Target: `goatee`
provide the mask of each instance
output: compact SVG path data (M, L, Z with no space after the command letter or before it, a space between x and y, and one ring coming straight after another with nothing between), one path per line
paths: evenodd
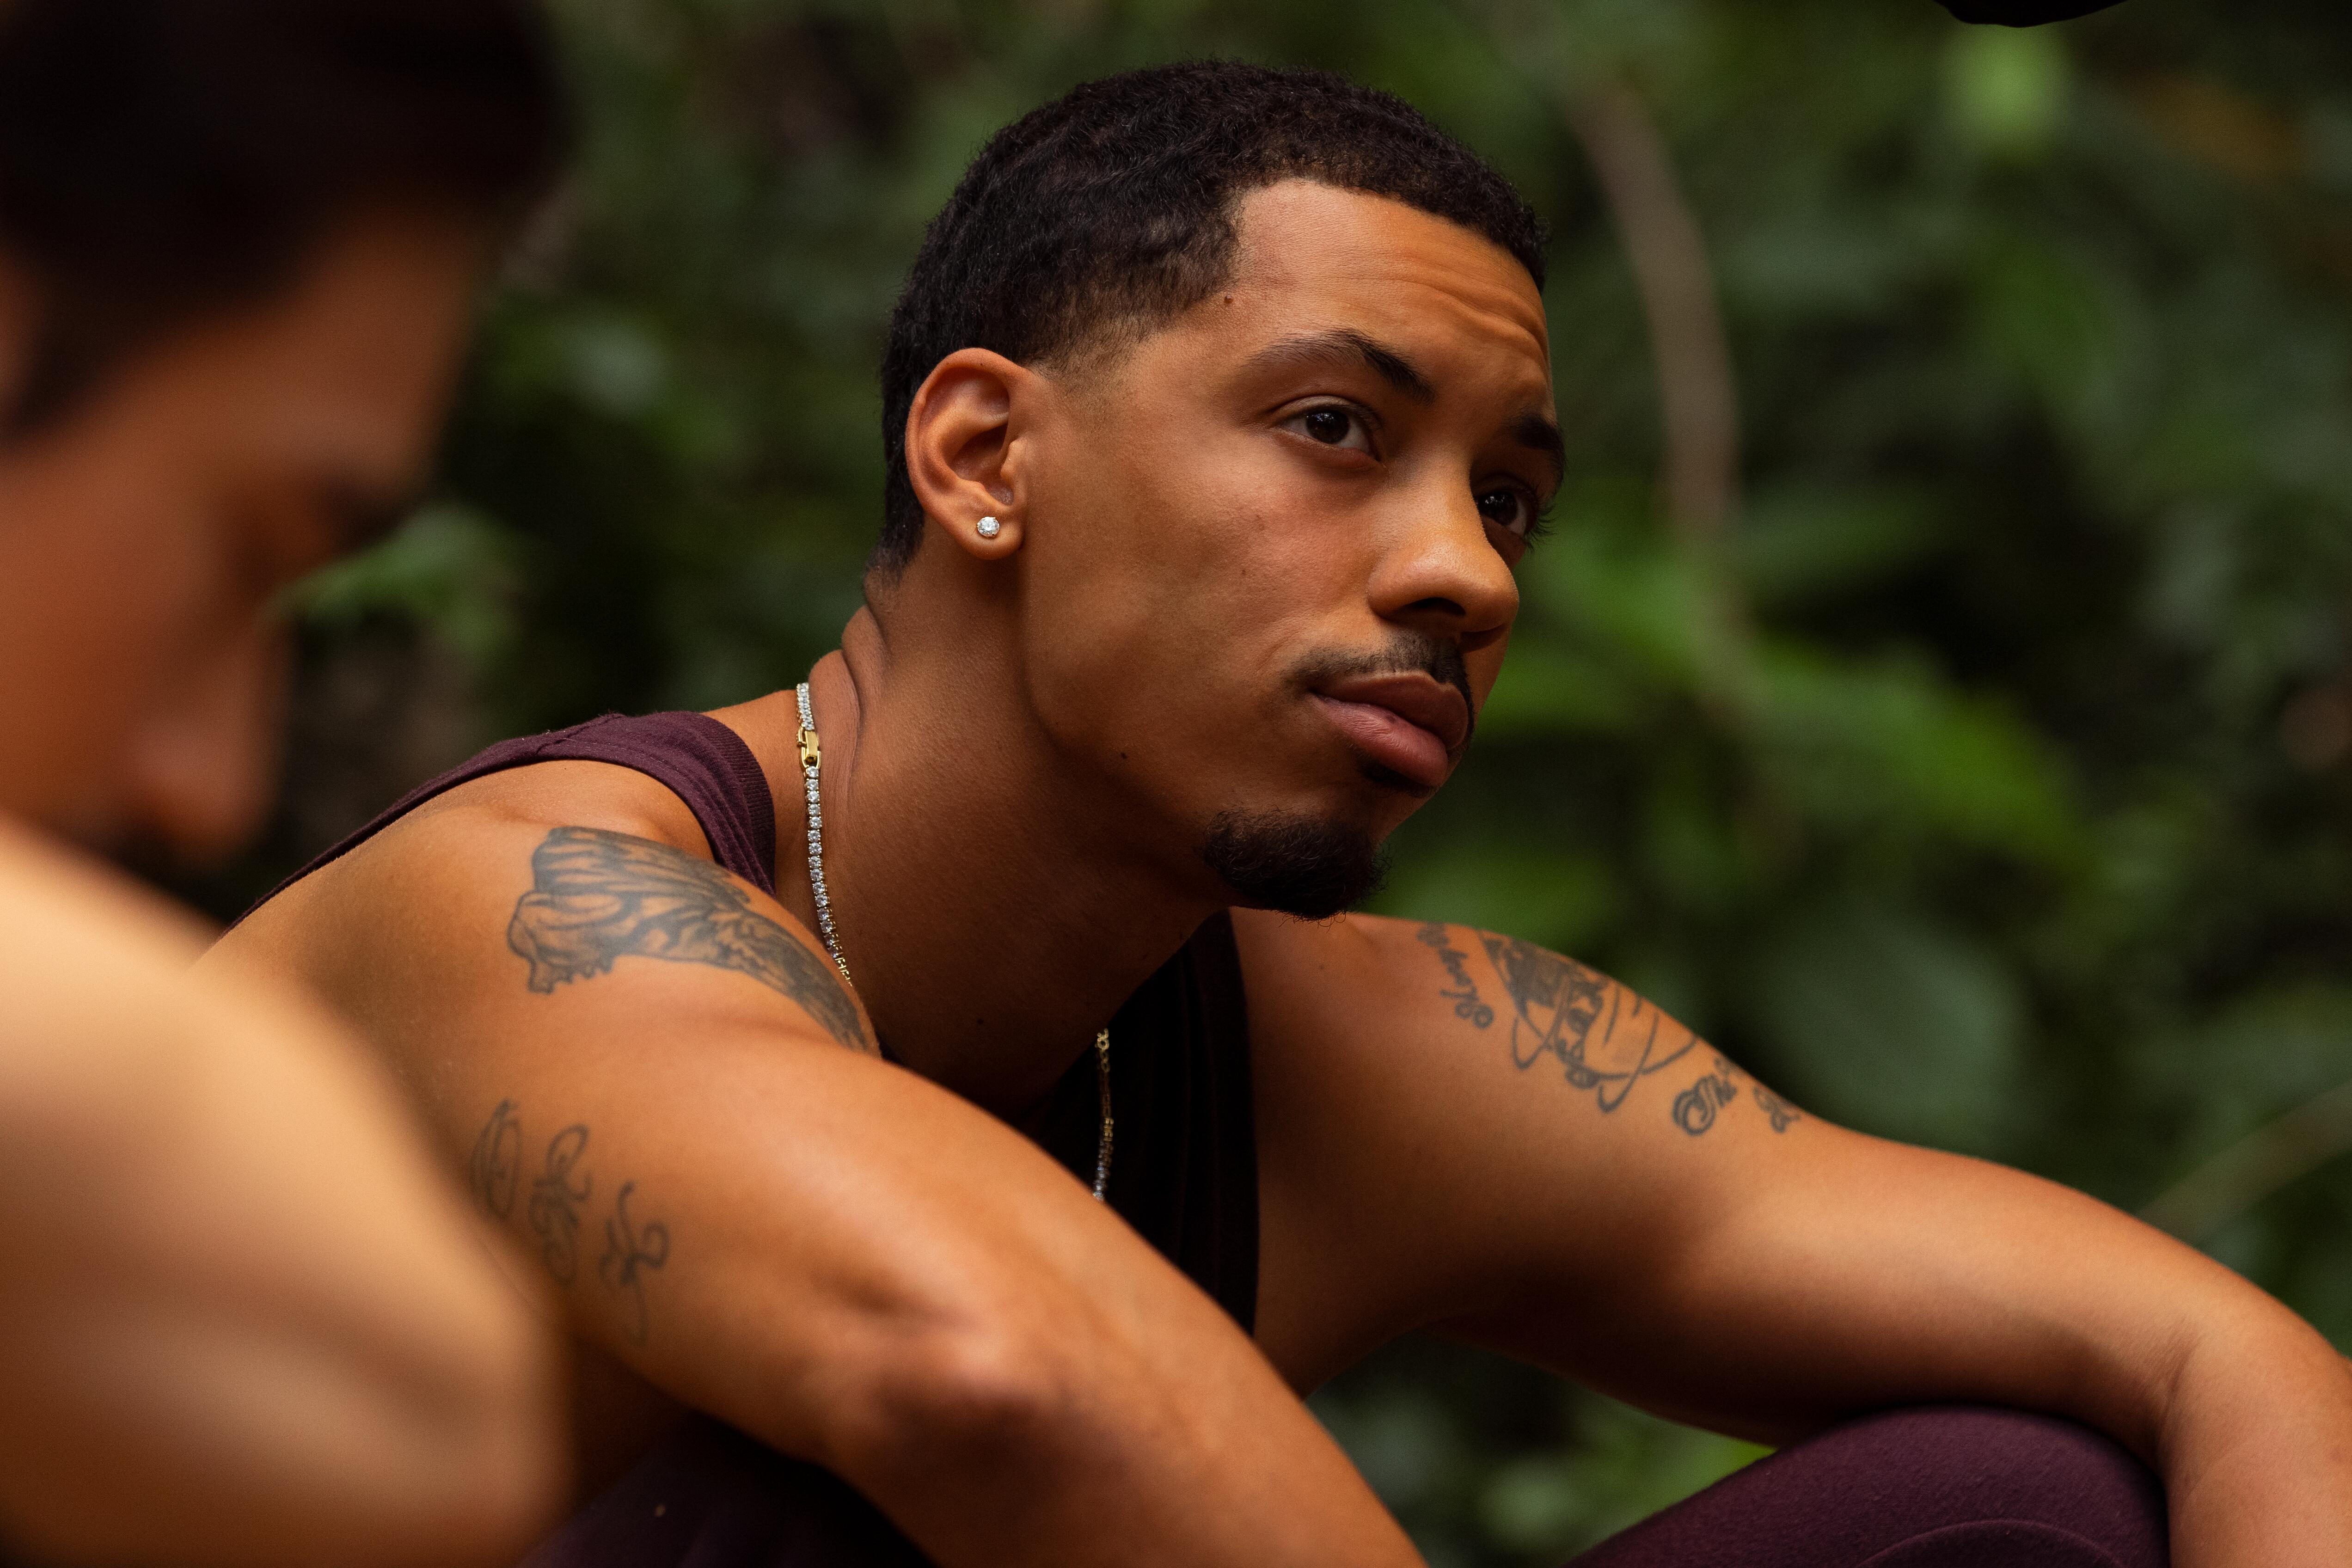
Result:
M1273 812L1252 814L1227 811L1214 818L1201 855L1204 863L1234 890L1242 905L1276 910L1307 919L1325 919L1358 903L1380 890L1388 867L1379 844L1363 830L1329 818Z

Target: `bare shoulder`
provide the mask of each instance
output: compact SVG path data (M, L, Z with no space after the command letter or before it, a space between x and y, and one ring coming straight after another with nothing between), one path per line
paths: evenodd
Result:
M509 1010L519 999L580 993L624 1003L647 986L590 987L587 983L655 965L717 972L736 978L695 1001L722 1009L747 999L730 986L746 982L786 1006L778 1021L788 1026L813 1025L834 1043L870 1050L870 1032L814 940L774 899L716 865L698 821L678 797L645 774L609 763L566 761L533 764L473 781L433 800L263 905L221 943L219 960L293 972L364 1025L415 1016L420 981L467 1024Z
M456 1253L464 1242L383 1076L347 1032L299 991L233 968L194 969L204 934L197 921L110 868L0 826L0 1159L76 1190L82 1215L109 1203L153 1208L205 1203L249 1180L258 1186L334 1169L396 1209L400 1222L449 1226L425 1245ZM268 1140L254 1140L253 1107L268 1104L280 1121Z
M0 1125L13 1130L5 1142L20 1149L26 1135L140 1137L136 1123L164 1118L174 1082L188 1076L196 1041L215 1031L212 1001L185 976L203 940L195 923L111 871L13 826L0 823Z

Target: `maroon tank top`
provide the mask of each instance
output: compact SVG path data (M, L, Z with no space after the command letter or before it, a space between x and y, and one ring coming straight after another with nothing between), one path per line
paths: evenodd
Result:
M1258 1210L1246 1008L1231 919L1216 914L1130 996L1110 1021L1116 1152L1106 1198L1140 1236L1221 1305L1246 1332L1253 1327L1257 1281ZM848 1489L816 1468L773 1454L715 1422L696 1418L532 1555L530 1568L769 1568L921 1563L921 1556ZM766 777L747 745L728 726L698 712L671 712L632 718L612 714L566 729L503 742L416 789L290 878L287 886L348 852L421 805L461 784L503 770L552 761L592 761L628 767L662 783L695 815L717 863L772 896L776 891L773 802ZM1090 1051L1076 1062L1053 1092L1037 1142L1080 1181L1092 1182L1098 1124L1096 1075Z

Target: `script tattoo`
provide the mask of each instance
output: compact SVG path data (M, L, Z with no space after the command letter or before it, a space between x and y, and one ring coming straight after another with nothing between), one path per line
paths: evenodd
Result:
M533 1180L528 1212L529 1225L541 1240L542 1258L549 1271L560 1283L570 1286L577 1275L577 1236L581 1208L593 1192L593 1175L581 1171L575 1186L572 1176L591 1136L587 1126L575 1124L561 1131L551 1142L546 1152L544 1173Z
M545 1267L561 1285L572 1287L578 1275L580 1213L593 1192L593 1176L582 1166L592 1134L585 1124L574 1124L559 1131L546 1149L543 1173L532 1179L525 1220L539 1240ZM648 1311L644 1272L664 1268L672 1249L669 1226L662 1220L641 1222L631 1207L638 1184L631 1180L621 1184L604 1227L604 1249L597 1264L597 1279L618 1299L621 1327L632 1344L646 1343ZM521 1123L514 1100L501 1100L477 1139L472 1159L472 1186L485 1206L502 1219L510 1215L520 1181Z
M1697 1038L1639 996L1577 963L1516 939L1484 932L1480 937L1512 1003L1511 1047L1516 1066L1527 1071L1546 1057L1557 1061L1572 1088L1593 1091L1603 1113L1616 1110L1642 1079L1664 1069L1697 1047Z
M520 1180L522 1135L513 1100L501 1100L477 1138L470 1159L470 1187L478 1204L491 1215L503 1221L511 1215Z
M1751 1086L1755 1101L1769 1118L1775 1133L1785 1132L1790 1124L1801 1119L1801 1113L1792 1106L1759 1082Z
M713 863L640 837L595 828L564 826L550 832L532 855L533 889L520 899L507 931L509 948L530 964L529 989L546 994L564 982L604 974L624 955L701 964L746 973L797 1003L843 1046L872 1052L854 1004L832 968L777 923L755 910L743 886Z
M1730 1063L1718 1056L1711 1071L1675 1097L1673 1105L1673 1119L1685 1133L1695 1136L1705 1133L1714 1123L1719 1110L1736 1101L1738 1093Z
M628 1209L636 1184L631 1181L618 1188L614 1215L605 1221L606 1248L599 1263L599 1278L621 1299L622 1329L633 1343L643 1345L646 1340L647 1310L642 1270L659 1270L667 1261L670 1243L667 1225L656 1221L638 1228Z
M1423 925L1416 933L1417 940L1432 949L1452 982L1452 988L1441 988L1439 995L1454 1003L1454 1016L1482 1029L1492 1026L1495 1012L1480 996L1467 967L1468 953L1452 944L1450 929L1442 923L1432 922Z

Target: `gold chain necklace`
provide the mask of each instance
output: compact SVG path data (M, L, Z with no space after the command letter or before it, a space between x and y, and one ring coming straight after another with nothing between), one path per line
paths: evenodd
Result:
M799 723L797 741L803 775L806 815L805 846L810 884L816 910L820 937L845 984L856 990L839 944L824 874L820 791L821 748L813 715L810 688L804 681L796 687ZM1113 1148L1113 1123L1109 1076L1109 1037L1107 1026L1098 1031L1095 1043L1100 1121L1097 1168L1091 1194L1097 1202L1105 1202Z

